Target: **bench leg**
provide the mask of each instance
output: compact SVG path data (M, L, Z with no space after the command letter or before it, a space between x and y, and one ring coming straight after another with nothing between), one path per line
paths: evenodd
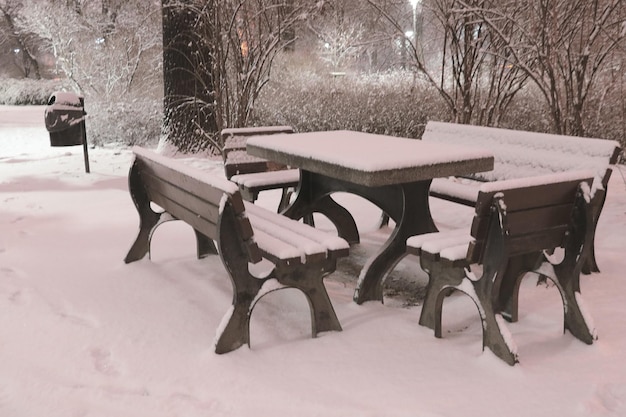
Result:
M342 329L323 282L324 277L335 270L335 262L330 260L328 265L322 265L318 268L313 269L309 267L297 268L285 274L278 275L278 281L285 286L296 288L303 292L308 300L311 313L312 336L316 337L318 333L329 331L341 331Z
M518 357L517 348L511 334L506 325L505 321L492 302L494 289L493 289L496 277L487 275L475 281L466 278L463 288L458 288L467 294L474 302L478 308L482 323L483 331L483 350L486 346L498 357L508 364L513 365L519 362ZM473 291L467 290L473 286Z
M288 207L290 203L291 197L293 193L292 189L289 187L282 189L281 200L280 198L278 209L278 213L282 212L283 211Z
M215 245L212 239L194 229L195 234L196 238L197 248L197 255L198 259L202 259L212 254L216 254L218 253Z
M592 344L597 338L596 330L593 321L586 310L580 305L583 303L580 291L578 277L574 277L570 274L563 273L562 265L557 265L553 267L555 273L546 273L545 276L551 279L559 290L562 298L564 310L564 331L568 330L573 336L587 344Z
M543 259L542 254L534 253L514 257L510 257L500 285L499 296L499 304L496 308L496 311L500 312L505 319L510 322L518 322L518 308L519 289L522 279L526 273L536 270Z
M469 296L477 307L481 320L483 339L483 349L488 348L498 357L508 364L515 365L518 361L517 349L509 332L500 315L496 313L492 302L493 276L484 276L476 281L468 278L464 268L445 265L441 262L421 258L422 268L429 273L429 282L426 295L420 316L419 324L434 330L435 337L442 338L442 313L443 301L452 291L457 290Z
M257 302L264 296L274 291L285 288L296 288L304 293L309 304L311 315L312 336L316 337L319 333L329 331L341 331L342 329L331 302L323 283L323 278L329 273L329 269L335 269L324 266L319 269L313 269L303 266L280 272L275 271L269 277L262 279L255 278L241 267L235 267L231 276L235 294L232 307L224 317L217 333L215 347L215 352L219 354L227 353L240 347L245 344L250 345L250 322L253 310ZM275 285L264 291L263 285L271 278L275 278L279 285Z
M465 275L462 268L455 268L444 271L440 264L424 258L420 258L422 269L429 274L429 280L419 320L419 324L434 330L436 338L441 338L442 305L445 298L454 287L459 286Z
M253 306L263 285L266 280L256 279L250 275L247 280L239 276L232 276L234 289L233 305L224 317L220 326L217 331L215 346L215 353L220 354L227 353L236 349L245 344L250 345L250 318Z
M590 227L588 231L589 237L589 244L582 256L584 260L581 272L584 274L588 274L600 272L596 259L595 252L595 235L596 229L606 198L606 189L597 189L593 199L589 206L589 210L591 211L592 227Z
M141 259L149 252L150 246L150 239L155 228L163 221L161 217L163 213L158 213L152 210L150 204L150 200L144 188L139 172L139 164L135 161L130 170L129 175L129 189L131 196L140 218L139 232L137 237L131 247L124 260L125 263L130 263Z
M237 225L237 220L231 211L222 213L220 246L219 251L225 267L231 279L234 294L232 306L229 311L224 317L216 335L215 352L219 354L229 352L245 344L250 344L250 318L255 304L265 295L275 290L288 287L299 289L306 295L311 311L313 337L320 332L333 330L340 331L341 327L331 303L323 282L324 277L335 270L337 264L333 259L313 265L308 264L291 266L276 267L266 276L262 278L257 278L249 272L248 259L237 237L230 233ZM276 280L279 285L265 285L269 280Z
M128 252L124 260L125 263L130 263L144 258L146 254L148 254L150 247L150 240L153 230L159 223L160 213L156 213L150 210L151 211L144 211L140 212L140 229L137 237Z

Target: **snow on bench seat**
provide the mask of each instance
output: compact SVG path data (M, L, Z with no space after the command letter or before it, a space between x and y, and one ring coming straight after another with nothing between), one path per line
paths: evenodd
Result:
M465 177L480 181L495 181L541 175L572 170L592 169L601 182L604 178L607 170L616 163L621 149L618 141L569 136L478 126L429 121L426 126L422 140L488 149L495 155L493 171L474 173Z
M299 262L304 263L328 258L331 254L335 256L347 256L349 251L349 245L344 239L272 212L248 202L244 202L246 211L255 233L255 240L259 248L267 258L274 262L281 262L286 263Z
M230 180L242 187L250 189L264 189L267 187L272 189L276 188L291 187L295 187L299 181L300 174L298 169L288 169L285 170L262 172L250 174L240 174L232 176Z

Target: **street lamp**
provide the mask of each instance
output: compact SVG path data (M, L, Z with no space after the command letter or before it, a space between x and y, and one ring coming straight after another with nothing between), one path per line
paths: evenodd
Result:
M417 7L421 2L421 0L409 0L410 5L411 3L413 14L413 32L416 36L418 34L417 27Z

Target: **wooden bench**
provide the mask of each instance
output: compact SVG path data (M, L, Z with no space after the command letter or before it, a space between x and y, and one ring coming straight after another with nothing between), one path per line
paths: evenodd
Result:
M270 126L266 127L234 128L223 129L220 133L224 146L222 153L226 177L238 185L245 200L255 202L261 191L277 189L282 189L282 194L278 209L280 211L288 206L292 189L298 185L299 179L299 170L261 158L250 155L246 152L246 143L249 136L285 133L293 133L293 128L289 126Z
M141 259L150 251L150 241L155 229L166 220L183 220L195 229L199 258L218 253L232 281L234 295L232 308L226 315L218 331L215 348L216 353L230 352L249 341L250 316L257 301L268 292L285 287L297 288L305 294L311 308L312 330L313 336L322 331L340 331L341 327L324 286L323 278L335 270L337 258L348 255L349 246L344 240L244 201L237 186L228 180L189 167L175 160L135 147L135 159L129 174L129 189L140 217L140 228L138 236L125 258L126 264ZM249 264L257 264L264 260L271 262L271 268L264 272L262 277L249 268ZM151 201L161 207L163 212L154 211Z
M428 121L422 140L453 144L462 146L481 147L493 151L495 159L493 171L475 173L461 178L440 178L433 180L430 190L431 196L470 206L475 205L481 183L486 182L523 178L575 170L588 169L594 172L593 192L600 197L594 199L595 203L592 209L595 226L599 219L605 200L612 168L618 161L621 151L619 143L615 141L548 134L487 127ZM583 273L599 272L593 243L583 268Z
M562 297L564 310L564 328L589 345L597 338L592 322L581 304L579 280L584 254L590 248L593 223L589 191L594 174L590 171L572 172L482 184L478 193L471 230L454 230L414 236L407 240L407 252L419 256L421 268L429 274L429 283L419 322L435 331L435 337L442 337L442 306L445 296L456 289L468 295L478 308L483 330L483 350L486 346L511 366L518 362L517 348L502 318L517 318L519 283L526 273L533 272L554 281ZM557 259L559 250L563 255L562 260Z

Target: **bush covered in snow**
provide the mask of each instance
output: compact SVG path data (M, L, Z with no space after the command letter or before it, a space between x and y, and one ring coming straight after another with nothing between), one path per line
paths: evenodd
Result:
M0 78L0 105L42 105L47 104L48 100L53 92L67 89L69 85L66 81L58 80L42 80L28 79Z
M86 125L88 140L90 144L100 145L107 143L122 143L128 145L135 145L156 144L160 137L163 114L162 99L136 99L131 102L116 102L98 101L93 99L85 102L85 109L88 114Z
M291 125L298 131L330 130L345 129L416 138L421 136L425 123L430 119L446 119L445 108L436 91L427 87L410 73L403 71L366 75L320 73L305 71L291 71L286 70L274 74L272 81L265 87L255 109L253 123L259 125Z
M437 91L409 71L397 71L374 74L333 74L307 68L279 65L271 80L265 87L257 103L251 125L291 125L298 131L330 130L345 129L416 138L421 137L425 123L429 120L451 121L451 115ZM595 110L587 112L586 124L587 136L620 141L626 148L625 125L623 110L624 98L616 91L604 90L603 94L595 93L589 102ZM528 84L515 98L499 127L521 130L551 133L552 125L549 109L539 91Z

